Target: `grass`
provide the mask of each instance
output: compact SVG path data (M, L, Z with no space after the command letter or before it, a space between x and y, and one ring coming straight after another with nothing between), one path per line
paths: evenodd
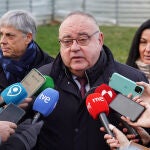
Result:
M137 28L135 27L127 27L109 26L101 26L100 28L101 30L104 34L104 42L111 50L114 56L114 58L120 62L125 63L126 60L128 55L129 50L132 40L133 37ZM39 26L37 32L37 36L36 40L37 42L44 51L48 52L51 56L55 57L59 51L58 35L58 31L59 25L47 25L43 26Z
M43 26L39 26L37 30L37 31L36 41L44 51L48 52L51 56L55 57L59 51L58 35L58 30L59 26L57 25L53 26L55 25L47 25Z

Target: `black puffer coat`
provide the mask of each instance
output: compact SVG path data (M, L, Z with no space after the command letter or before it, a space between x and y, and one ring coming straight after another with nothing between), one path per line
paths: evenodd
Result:
M93 120L87 111L86 107L85 102L81 97L78 87L72 78L70 73L63 64L59 54L53 63L44 66L39 69L41 73L51 76L54 80L55 84L55 88L59 91L60 97L58 104L54 110L47 118L43 118L45 122L38 139L36 149L41 150L105 150L109 149L109 148L105 141L103 137L104 135L99 129L101 125L99 121ZM123 64L121 64L115 61L109 49L105 46L104 46L98 61L93 68L88 69L86 72L89 82L91 88L99 85L103 83L109 84L109 79L113 72L117 72L135 81L143 81L148 82L144 74L133 68Z

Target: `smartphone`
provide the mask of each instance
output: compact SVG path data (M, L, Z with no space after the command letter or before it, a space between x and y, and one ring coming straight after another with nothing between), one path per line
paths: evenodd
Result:
M11 103L7 105L6 108L2 109L0 113L0 121L9 121L17 124L22 118L25 114L25 111L19 107L18 107L15 105Z
M134 97L138 95L142 95L143 91L144 91L144 87L136 85L136 82L133 81L123 76L118 73L113 73L109 81L109 86L115 90L126 96L127 96L131 93L132 93L132 97Z
M46 79L38 70L34 68L35 69L33 69L25 76L21 82L23 86L24 86L28 94L28 97L30 97L35 94L36 91L45 83Z
M124 117L129 117L132 121L136 121L144 111L145 109L145 107L132 100L121 94L118 94L114 99L109 105L110 108L117 112L121 115L126 116Z

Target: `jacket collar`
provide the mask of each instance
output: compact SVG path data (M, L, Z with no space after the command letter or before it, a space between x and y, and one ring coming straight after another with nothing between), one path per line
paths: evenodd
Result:
M93 85L96 86L96 85L93 84L98 82L95 81L97 80L106 83L108 83L108 80L111 75L113 71L114 65L113 67L114 63L114 59L112 54L110 50L104 45L101 51L100 56L96 64L91 68L86 71L92 87ZM110 68L111 65L111 70Z
M100 84L96 82L97 78L98 79L98 81L101 76L101 81L105 83L108 83L108 80L111 75L113 71L114 59L112 54L110 50L104 45L101 51L100 56L96 64L91 68L87 70L86 69L86 74L88 78L90 86L96 86L93 84L97 83L98 85ZM65 74L69 80L73 80L72 77L71 73L68 69L63 63L61 58L60 53L59 53L56 58L53 64L53 68L51 72L51 76L55 78L53 79L57 81L58 79L63 77L64 75ZM109 65L110 67L107 66ZM112 69L109 68L111 67ZM63 70L63 74L62 72ZM105 75L104 73L105 71Z

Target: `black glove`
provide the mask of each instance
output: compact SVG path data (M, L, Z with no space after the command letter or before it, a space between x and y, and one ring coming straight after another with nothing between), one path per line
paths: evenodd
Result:
M26 120L19 125L18 126L16 130L15 134L12 135L13 137L18 138L23 142L26 148L26 150L30 150L31 149L35 146L38 134L39 134L44 122L42 121L40 121L34 124L32 124L32 120L30 119L28 119Z

